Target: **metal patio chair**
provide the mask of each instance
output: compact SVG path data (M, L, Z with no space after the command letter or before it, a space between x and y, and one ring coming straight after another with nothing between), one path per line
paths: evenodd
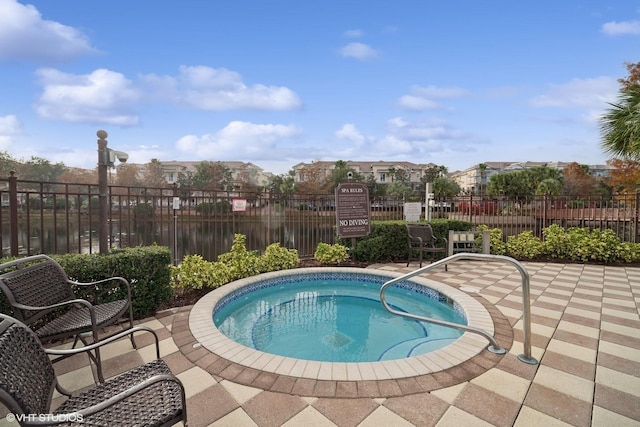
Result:
M31 327L43 344L70 338L74 339L73 348L80 341L85 345L89 344L88 337L95 343L100 339L99 332L106 327L128 321L129 327L133 327L133 318L130 286L127 280L121 277L116 277L85 283L70 280L61 265L49 256L43 255L35 255L7 262L0 265L0 287L12 309L14 317ZM91 360L96 364L99 381L104 382L99 347L89 354ZM121 291L124 297L113 301L101 303L101 297ZM74 293L74 288L87 290L91 300L77 297ZM135 347L135 339L131 336L131 344ZM67 356L59 356L54 362L63 359Z
M447 257L447 248L448 246L446 237L442 239L442 245L438 245L438 240L435 236L432 228L430 224L413 224L407 223L406 227L408 238L409 254L407 264L408 267L414 253L418 253L419 264L422 268L423 253L442 254L442 258ZM445 264L445 271L447 270L447 266Z
M0 314L0 400L18 423L23 426L36 425L87 425L111 427L116 426L171 426L180 421L187 425L185 393L183 385L160 357L158 336L151 328L139 327L130 329L88 346L69 350L45 350L35 333L26 325L14 318ZM155 338L157 359L127 371L102 383L73 395L58 383L49 354L78 354L94 347L99 347L139 331L151 332ZM50 413L53 390L70 397Z

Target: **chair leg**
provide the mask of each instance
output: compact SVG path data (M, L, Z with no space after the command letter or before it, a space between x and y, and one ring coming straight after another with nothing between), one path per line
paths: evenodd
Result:
M86 351L90 361L93 361L96 367L98 378L99 383L104 383L105 381L102 369L101 359L100 352L99 348L97 348L93 351ZM87 340L82 336L80 334L79 339L85 346L89 344ZM94 337L92 342L98 342L98 338Z

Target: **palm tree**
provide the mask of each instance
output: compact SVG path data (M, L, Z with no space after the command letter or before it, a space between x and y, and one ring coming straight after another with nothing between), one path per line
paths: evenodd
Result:
M612 108L608 109L601 119L601 134L602 138L601 145L604 151L614 157L621 157L636 160L640 160L640 84L633 84L621 89L617 103L611 104Z

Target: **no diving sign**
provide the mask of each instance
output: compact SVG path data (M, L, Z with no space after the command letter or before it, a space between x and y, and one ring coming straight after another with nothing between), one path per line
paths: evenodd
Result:
M363 184L359 183L340 183L335 191L335 197L337 228L338 236L342 238L349 237L359 237L368 235L370 232L370 209L368 191L367 187Z

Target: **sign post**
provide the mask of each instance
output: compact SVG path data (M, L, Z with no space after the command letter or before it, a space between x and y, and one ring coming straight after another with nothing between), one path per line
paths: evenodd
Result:
M174 237L173 235L174 243L174 265L177 266L178 264L178 240L177 233L178 217L177 213L180 208L180 197L172 197L172 203L174 218Z
M341 183L335 190L335 197L337 229L338 236L342 238L353 238L365 236L370 233L370 208L368 192L368 188L362 183Z

